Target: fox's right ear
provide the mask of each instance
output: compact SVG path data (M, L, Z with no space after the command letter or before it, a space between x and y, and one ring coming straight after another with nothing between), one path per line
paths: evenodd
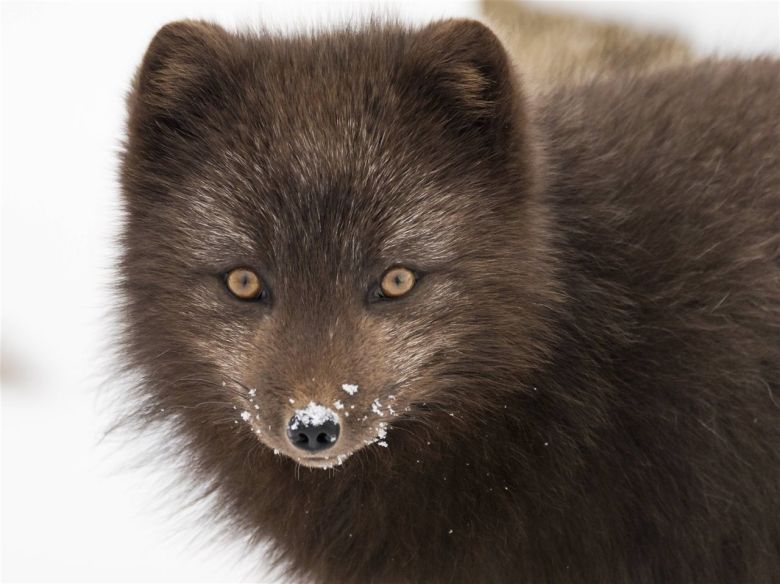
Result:
M149 46L138 71L129 104L131 112L131 133L135 132L145 143L163 147L168 142L197 137L198 129L207 124L208 118L220 110L223 103L230 77L226 56L232 39L226 31L217 25L201 21L186 20L168 24L158 31Z
M422 99L435 111L447 121L448 125L460 133L472 134L486 140L499 139L515 132L514 126L523 113L514 72L509 56L497 36L486 26L478 21L466 19L452 19L432 23L418 33L407 71L415 96Z

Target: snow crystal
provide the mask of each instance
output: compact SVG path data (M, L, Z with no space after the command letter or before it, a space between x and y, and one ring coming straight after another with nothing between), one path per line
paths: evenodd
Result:
M381 409L381 404L378 398L372 402L371 407L372 412L376 414L377 415L383 415L383 413Z
M249 396L251 397L255 397L256 395L256 389L250 389L249 392Z
M358 390L358 385L354 384L349 384L345 383L340 387L351 396L356 394Z
M329 460L329 464L325 465L324 468L330 469L342 465L346 459L351 455L348 454L341 454L336 457L336 459L332 461Z
M244 421L248 421L251 417L251 416L250 412L246 411L242 411L241 416L241 417Z
M295 421L290 425L290 429L294 431L298 429L302 424L304 427L315 426L319 426L328 421L338 423L338 415L332 410L316 403L312 401L305 408L296 410L294 414Z
M333 402L334 407L338 410L340 410L344 409L344 405L343 404L340 400L337 400Z
M383 441L379 441L376 443L380 446L387 448L388 446L387 442Z

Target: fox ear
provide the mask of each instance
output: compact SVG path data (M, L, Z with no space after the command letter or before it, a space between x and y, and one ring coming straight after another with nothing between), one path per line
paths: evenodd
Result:
M409 79L415 93L444 116L446 123L460 134L477 134L489 139L502 138L516 121L520 109L518 89L510 59L501 42L489 28L478 21L466 19L453 19L434 23L421 30L416 40Z
M177 138L191 138L197 134L204 121L223 103L229 76L225 57L232 37L224 30L216 25L200 21L180 21L168 24L158 31L147 50L136 77L134 91L131 97L131 124L135 122L140 135L153 139L149 143L158 143Z

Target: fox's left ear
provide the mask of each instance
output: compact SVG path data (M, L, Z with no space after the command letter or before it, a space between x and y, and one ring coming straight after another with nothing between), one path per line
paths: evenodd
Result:
M418 32L408 65L406 81L408 89L442 117L447 126L460 134L469 134L488 140L510 138L515 124L522 123L522 106L514 71L508 55L501 42L489 28L478 21L466 19L454 19L434 23Z

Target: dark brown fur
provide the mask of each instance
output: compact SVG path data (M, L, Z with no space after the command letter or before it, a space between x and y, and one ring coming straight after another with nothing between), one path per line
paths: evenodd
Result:
M500 44L484 26L468 21L445 21L415 32L391 25L292 38L232 33L202 22L175 23L160 30L148 51L132 90L122 181L127 212L121 265L127 362L142 378L140 420L163 423L182 442L190 468L237 531L266 542L292 576L326 582L648 582L780 582L780 65L775 61L711 62L641 78L615 79L561 92L532 108ZM353 457L330 471L299 467L285 444L284 426L293 409L288 400L354 404L342 441ZM425 274L408 298L372 304L365 293L388 265L412 265ZM241 303L227 294L219 274L239 264L259 269L272 291L269 303ZM373 399L387 405L391 393L397 416L386 414L389 448L364 444L374 430ZM258 420L246 425L237 413L254 405L247 389L257 388ZM349 398L339 384L358 383L359 393Z

